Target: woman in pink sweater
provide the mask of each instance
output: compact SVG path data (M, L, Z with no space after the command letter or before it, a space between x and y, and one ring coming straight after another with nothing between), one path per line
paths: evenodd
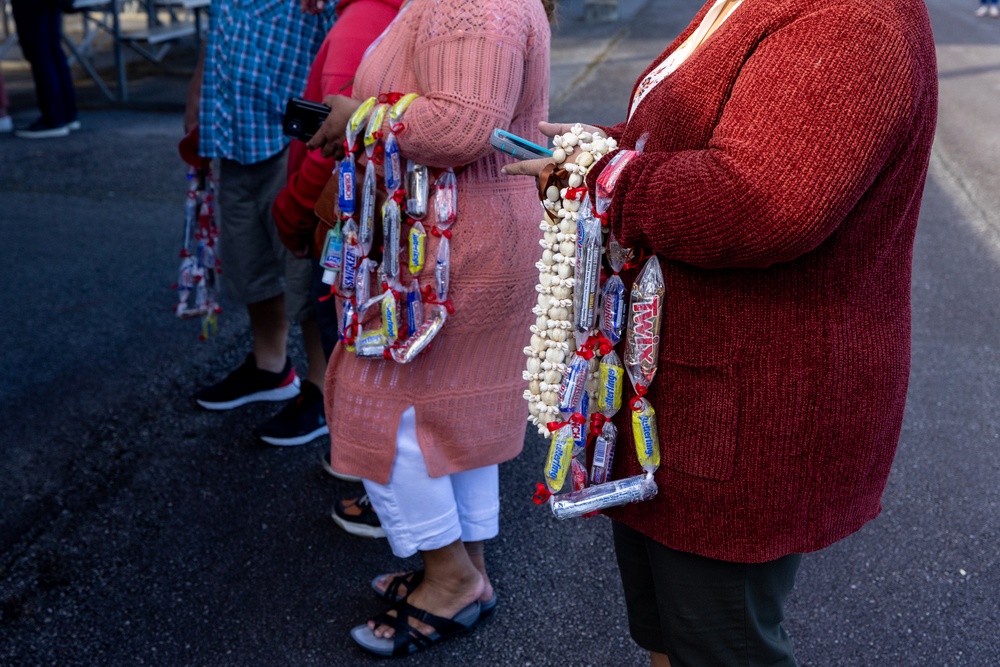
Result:
M936 121L937 83L934 45L925 5L907 0L844 0L833 4L796 0L721 0L707 3L690 25L643 74L633 91L628 120L607 130L620 146L591 169L587 183L594 198L596 180L611 159L625 164L614 185L607 220L620 243L656 255L664 280L658 370L646 396L655 409L662 452L656 499L610 510L633 638L653 655L653 665L795 665L790 643L782 624L784 601L793 584L801 553L819 550L849 535L877 516L900 432L908 380L910 339L910 276L913 241ZM627 410L621 410L614 479L638 474ZM507 170L535 175L544 164L525 162ZM634 270L621 273L627 286L637 277Z
M394 94L418 93L403 117L404 130L397 136L402 157L430 167L434 173L453 167L457 175L457 220L451 228L450 315L431 347L409 364L359 357L338 344L329 362L325 390L335 470L361 477L395 554L404 557L420 552L425 566L424 572L392 584L386 596L407 595L387 613L351 632L358 644L375 653L404 654L471 626L496 600L484 565L482 541L497 535L499 507L497 464L515 457L523 447L524 429L520 350L527 341L531 314L517 306L534 295L538 203L531 182L511 182L500 174L505 158L490 147L489 135L497 127L540 140L537 125L547 112L550 34L546 13L540 0L412 0L371 48L358 69L352 96L329 96L323 101L333 109L324 127L308 145L330 155L340 152L348 119L366 97ZM434 284L434 260L417 276L422 285ZM428 234L426 257L435 258L440 238ZM423 222L429 231L437 222L432 212Z

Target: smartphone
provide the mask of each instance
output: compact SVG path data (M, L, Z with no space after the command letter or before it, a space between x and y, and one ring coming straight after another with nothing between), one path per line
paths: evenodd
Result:
M300 98L294 97L288 100L283 120L283 130L284 134L294 139L306 142L317 132L330 113L331 109L325 105Z
M536 144L496 127L490 138L491 145L499 151L512 156L520 160L528 160L552 156L552 150Z

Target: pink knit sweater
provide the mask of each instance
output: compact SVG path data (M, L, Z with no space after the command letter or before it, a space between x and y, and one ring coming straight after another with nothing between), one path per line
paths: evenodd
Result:
M509 128L513 133L541 142L536 124L547 115L550 31L539 0L413 0L362 62L352 91L356 99L392 92L421 94L404 115L405 131L399 138L402 155L432 167L465 167L458 174L458 220L452 228L450 297L456 309L428 351L406 366L391 361L358 359L338 344L328 366L326 388L327 413L331 426L333 464L339 471L386 483L394 460L396 432L403 410L415 406L418 437L430 474L435 477L502 462L516 456L522 448L525 429L521 351L529 339L530 310L523 305L534 300L540 209L532 181L504 177L499 170L507 160L488 145L493 127ZM422 285L433 283L433 261L419 278ZM428 236L427 257L435 258L438 239Z

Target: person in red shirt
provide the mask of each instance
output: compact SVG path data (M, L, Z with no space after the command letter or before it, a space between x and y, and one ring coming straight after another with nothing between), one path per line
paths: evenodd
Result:
M335 300L317 300L330 289L319 280L322 272L316 259L320 250L315 239L320 224L314 209L336 165L334 157L324 158L319 151L308 151L304 142L293 141L290 147L287 184L279 193L272 208L280 238L294 255L313 258L313 288L317 321L324 353L328 359L339 337ZM328 95L351 95L355 73L368 47L388 26L396 15L404 0L342 0L337 5L338 19L324 41L312 65L303 94L304 99L320 102ZM354 535L377 538L386 535L366 495L337 502L331 515L339 526ZM303 11L319 13L326 4L322 0L302 0ZM346 481L361 481L356 477L341 474L332 469L329 455L324 461L324 469L333 476Z
M933 35L924 5L903 0L849 0L833 5L794 0L722 0L706 4L690 25L645 72L634 89L628 121L605 130L620 146L592 167L586 182L593 200L597 178L611 159L627 160L614 187L606 221L621 244L656 256L665 282L657 373L646 396L655 409L663 462L654 475L660 492L653 500L609 509L633 637L657 665L795 665L791 644L782 624L785 597L792 588L800 557L849 536L877 516L902 425L910 362L910 284L913 243L936 121L937 81ZM642 472L634 456L629 409L616 415L620 437L612 477L619 480ZM506 173L540 175L548 160L510 164ZM541 129L551 137L570 128L542 123ZM627 288L636 278L635 269L621 273Z

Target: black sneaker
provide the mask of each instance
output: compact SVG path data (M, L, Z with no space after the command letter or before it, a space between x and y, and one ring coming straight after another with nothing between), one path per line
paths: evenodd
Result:
M258 369L252 352L243 363L220 382L197 392L194 397L197 403L205 409L214 410L229 410L255 401L282 401L298 396L300 382L288 359L280 374Z
M340 527L351 534L363 537L376 538L385 538L385 533L376 514L371 505L368 495L365 494L357 498L338 501L334 506L331 516Z
M337 472L332 467L330 459L330 453L328 452L322 457L321 464L323 469L326 473L339 480L350 482L360 482L363 480L360 477Z
M325 416L323 396L316 385L306 380L301 383L300 393L296 399L287 405L276 415L257 429L256 434L260 439L269 444L279 446L292 446L303 445L329 433Z

